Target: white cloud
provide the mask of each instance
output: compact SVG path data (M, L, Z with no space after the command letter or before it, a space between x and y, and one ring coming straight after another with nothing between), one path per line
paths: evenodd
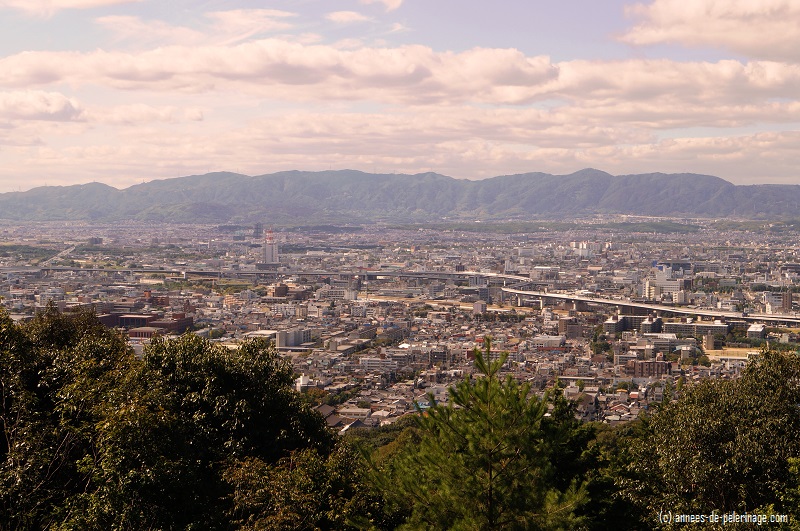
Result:
M233 10L212 12L206 13L206 17L215 22L215 32L227 37L222 44L230 44L242 41L264 33L287 30L293 27L286 19L296 17L295 13L270 9L239 9Z
M204 13L209 21L209 25L201 30L169 24L158 20L147 20L132 16L108 16L95 18L95 22L104 27L114 35L115 40L133 42L138 49L147 49L164 43L187 46L214 44L220 46L231 45L266 33L289 30L293 25L285 20L297 15L290 12L266 9L242 9Z
M86 110L86 120L97 121L100 113L107 113L106 121L99 121L89 133L70 128L88 125L33 122L18 135L0 135L0 143L13 136L26 139L4 149L6 165L0 168L0 182L16 183L21 173L74 182L111 179L115 174L127 177L109 183L121 187L145 179L233 169L251 175L288 169L358 168L369 171L400 172L436 171L457 177L475 178L530 171L568 173L590 165L617 174L658 170L666 172L690 171L713 174L742 183L757 177L774 183L796 179L796 161L800 153L800 131L729 136L724 134L659 140L648 125L631 120L615 122L599 109L565 107L554 109L481 108L467 105L447 106L393 107L370 113L347 111L338 112L309 110L288 112L281 109L255 115L248 124L213 116L199 127L184 121L192 109L135 105Z
M189 97L241 93L274 101L338 102L365 101L385 104L422 105L525 105L546 101L548 110L524 109L505 112L505 119L537 113L548 120L597 128L616 123L644 131L697 127L735 128L755 125L800 123L800 104L795 97L800 91L800 66L771 62L720 61L716 63L633 60L608 62L570 61L553 64L545 57L529 57L513 49L475 49L459 53L437 52L425 47L365 48L353 40L322 46L273 39L228 46L171 46L140 53L103 52L27 52L0 59L0 86L25 87L67 83L75 87L101 86L111 90L145 90L154 95L181 91ZM183 120L177 113L149 112L155 121Z
M24 52L0 59L0 88L40 87L64 82L76 86L96 85L125 90L178 91L195 93L237 90L265 98L297 101L364 100L388 103L437 104L462 102L521 105L550 100L577 105L610 107L648 101L675 110L702 105L709 108L759 105L780 100L795 101L800 91L800 65L763 61L678 62L669 60L573 61L553 63L545 56L527 56L518 50L478 48L461 52L438 52L423 46L365 47L355 40L340 41L333 45L315 45L281 39L266 39L230 45L172 45L140 52L98 51L86 52ZM133 32L138 22L125 18Z
M158 107L145 104L128 104L104 108L102 107L88 109L84 114L86 121L103 124L126 125L158 123L174 123L192 121L201 121L205 118L203 112L200 108L190 107L185 109L174 106L162 106Z
M318 44L324 41L325 39L321 34L310 32L303 32L305 33L293 34L284 34L276 35L275 38L283 41L296 43L302 45L309 45Z
M80 104L75 100L67 97L60 93L39 91L22 91L0 92L0 118L15 120L75 121L82 119L83 110Z
M106 16L96 18L94 22L110 31L117 42L126 41L135 42L138 48L148 48L165 42L189 45L206 42L207 38L203 32L184 27L176 26L158 20L144 20L135 16Z
M610 146L606 148L585 150L581 153L580 162L586 163L591 160L603 162L610 171L617 173L638 173L643 168L655 168L664 172L689 172L716 175L735 183L769 182L776 183L797 183L798 174L795 161L800 154L800 131L757 133L748 135L709 137L687 137L633 145Z
M362 4L372 4L379 3L385 6L386 11L392 11L398 9L402 4L404 0L360 0Z
M800 61L800 49L797 45L800 40L800 2L792 0L655 0L649 4L636 4L627 10L630 16L640 19L639 23L622 37L623 41L637 45L646 45L664 43L675 43L691 46L701 46L727 49L745 56L764 59Z
M788 98L794 100L800 88L800 66L766 61L744 63L729 60L714 62L679 62L668 60L627 60L610 62L590 61L569 61L558 64L560 74L557 87L550 87L552 94L580 101L595 100L605 103L631 101L655 101L659 98L668 98L680 105L702 103L710 105L731 104L745 104L777 98Z
M357 12L351 11L339 11L333 12L327 14L325 18L333 22L343 24L361 22L367 21L370 19L362 14Z
M303 113L270 117L241 126L166 131L156 127L125 128L90 145L73 145L59 148L36 144L36 136L30 136L31 144L5 147L7 163L0 170L0 188L16 187L20 174L47 175L47 180L74 183L96 179L108 182L115 175L126 176L109 184L123 187L139 180L231 169L252 175L289 169L319 170L331 168L355 168L369 171L413 173L430 170L462 178L476 178L531 171L568 173L591 165L619 175L649 171L710 173L738 183L760 178L770 182L796 182L796 161L800 153L800 132L764 133L731 137L701 137L659 140L645 134L640 137L619 127L598 127L575 124L537 124L533 118L518 119L511 127L502 121L510 115L462 116L457 108L431 114L427 107L414 113L401 115L340 113L326 115Z
M59 11L70 9L88 9L115 5L142 1L140 0L0 0L0 8L8 8L39 16L50 16Z
M86 52L29 51L0 58L0 143L3 147L0 169L0 191L19 181L21 174L82 182L126 175L116 186L153 178L231 169L252 174L296 168L313 170L339 166L390 172L434 171L470 178L529 171L568 173L589 165L615 173L694 171L714 174L736 181L760 178L774 182L796 180L796 161L800 155L800 132L784 130L800 129L800 64L776 60L724 60L715 62L633 59L610 61L573 60L555 63L545 56L531 56L514 49L478 48L462 51L438 51L424 45L380 46L349 37L330 44L320 35L298 32L305 29L292 13L265 9L216 12L195 18L192 28L129 16L107 16L95 20L127 45L125 51L107 47ZM699 14L678 13L676 21L647 9L673 5L667 0L655 0L652 6L635 8L643 22L624 37L638 44L689 41L645 32L654 28L678 33L681 23L699 27ZM742 36L728 41L755 50ZM744 19L741 2L734 2L739 23ZM770 128L784 132L753 133Z
M555 79L558 73L547 57L528 57L515 50L476 49L461 53L437 52L422 46L407 46L396 48L361 48L353 50L340 50L333 46L308 45L276 39L269 39L230 46L169 46L139 53L108 52L100 50L86 53L70 52L25 52L0 59L0 86L24 87L63 82L80 85L93 84L120 89L177 90L197 92L235 88L270 98L311 99L371 99L394 102L432 102L465 100L511 102L533 97L543 90L543 85Z

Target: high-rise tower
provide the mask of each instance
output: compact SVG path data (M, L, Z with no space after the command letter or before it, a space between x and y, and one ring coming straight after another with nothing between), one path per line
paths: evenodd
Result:
M263 250L263 262L266 264L272 264L279 263L279 254L278 245L275 241L272 229L271 228L266 232Z
M255 224L253 232L253 238L261 238L264 232L263 229L263 223L259 222Z

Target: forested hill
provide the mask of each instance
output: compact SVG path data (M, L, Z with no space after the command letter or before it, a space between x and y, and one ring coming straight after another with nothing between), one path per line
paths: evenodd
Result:
M665 174L659 173L614 176L599 170L585 169L569 175L534 173L500 176L478 181L457 179L434 173L410 175L366 173L352 170L312 172L291 171L255 176L223 172L152 181L120 190L100 183L60 187L46 186L27 191L0 194L0 218L12 220L90 220L99 221L126 220L223 223L268 220L273 223L364 222L380 220L397 222L406 221L497 219L538 219L552 217L575 217L599 213L615 213L658 216L677 215L704 217L776 218L795 214L800 206L800 185L761 185L737 186L717 177L693 174Z

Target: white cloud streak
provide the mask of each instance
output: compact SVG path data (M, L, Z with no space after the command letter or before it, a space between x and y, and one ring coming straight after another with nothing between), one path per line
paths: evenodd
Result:
M393 11L399 8L402 4L404 0L360 0L362 4L374 4L376 3L383 4L387 12L388 11Z
M437 52L422 46L342 50L332 46L308 45L275 39L268 39L231 46L169 46L139 53L96 51L87 53L67 52L25 52L0 59L0 86L15 87L43 86L54 83L93 84L121 89L174 90L201 92L227 87L248 91L266 97L301 99L373 99L392 102L432 102L469 99L511 103L532 98L545 90L544 84L557 79L557 68L545 57L527 57L515 50L475 49L461 53Z
M21 11L27 14L38 16L51 16L58 11L76 9L74 10L97 8L129 3L138 2L142 0L0 0L0 8L6 8Z
M199 131L168 132L153 128L126 129L124 135L88 146L73 146L57 149L40 145L6 146L6 150L26 163L22 167L31 175L46 175L51 181L59 177L67 182L83 182L122 173L134 181L142 178L169 177L231 168L252 175L294 168L317 170L332 168L355 168L369 171L413 173L432 170L454 176L475 178L530 171L567 173L602 162L603 170L620 174L648 171L712 173L735 182L749 182L755 177L775 182L797 182L796 160L800 153L800 132L762 133L729 137L693 137L659 140L645 136L630 144L632 137L619 128L575 128L567 123L546 129L529 131L524 144L484 135L481 129L469 134L455 120L436 128L436 116L419 115L402 117L333 115L327 118L300 114L205 134ZM21 167L0 169L0 180L13 179Z
M573 61L554 63L544 56L527 57L518 50L478 48L459 53L437 52L421 45L390 48L357 47L358 41L328 45L307 45L280 39L266 39L233 45L169 46L141 52L94 51L86 53L70 52L25 52L0 59L0 86L11 88L42 87L54 84L95 85L127 90L176 91L195 93L239 90L264 98L300 101L363 100L391 103L442 105L462 102L521 105L556 99L563 102L621 105L633 102L654 102L678 110L689 105L733 106L767 102L782 98L793 101L800 92L800 65L769 61L678 62L669 60Z
M211 12L205 15L215 23L211 31L226 38L220 44L231 44L243 41L255 36L278 31L286 31L294 26L288 21L296 16L294 13L270 9L240 9L234 10Z
M339 24L348 24L369 21L368 17L360 13L352 11L337 11L326 14L326 19Z
M800 49L797 45L800 40L800 3L794 0L655 0L649 4L636 4L628 9L628 14L640 21L622 37L622 41L637 45L647 45L669 43L727 49L746 56L761 59L799 61Z
M95 19L95 23L109 31L117 43L127 41L135 42L138 47L147 49L165 43L172 43L190 45L207 42L207 37L203 32L184 27L176 26L160 21L148 21L135 16L116 15L99 17Z
M236 10L209 12L204 15L209 22L208 26L201 30L169 24L159 20L147 20L134 16L107 16L95 18L95 23L103 27L111 33L116 42L131 42L139 49L146 49L162 45L194 46L201 45L229 46L268 33L283 32L293 27L289 20L297 14L284 11L265 9L240 9Z
M200 122L205 118L202 109L192 107L182 108L174 106L153 106L145 104L127 104L103 108L103 107L89 109L84 113L84 117L87 121L102 124L125 125L134 125L160 123Z

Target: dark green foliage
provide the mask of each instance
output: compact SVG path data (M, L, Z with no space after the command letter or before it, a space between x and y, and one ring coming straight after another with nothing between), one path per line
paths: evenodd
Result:
M665 405L648 420L643 434L630 444L633 453L626 476L620 479L624 494L651 516L663 509L689 514L732 511L744 512L768 505L781 509L796 509L781 505L781 496L792 478L789 465L791 459L800 457L800 410L797 405L800 394L800 358L796 352L790 354L766 351L745 370L741 379L732 381L710 380L683 386L679 398Z
M791 520L785 525L779 528L785 530L796 531L800 530L800 516L798 516L798 508L800 508L800 458L793 458L789 460L789 469L790 477L782 492L778 503L768 505L758 508L757 512L761 514L788 514ZM781 510L776 510L776 506L781 507Z
M392 443L404 432L409 430L413 431L417 426L417 420L414 415L407 415L392 423L376 428L359 428L348 430L346 437L349 442L357 446L370 452L383 448Z
M25 261L34 261L38 259L47 259L52 257L58 253L58 250L50 248L15 244L4 244L0 246L0 257L13 257L18 260Z
M612 346L605 333L602 325L598 325L594 328L592 337L589 344L591 350L595 355L607 352L611 352Z
M90 498L90 506L99 505L107 494L116 499L140 498L143 515L156 516L158 527L181 528L226 528L231 505L232 488L224 477L239 461L248 459L273 464L297 448L316 448L327 454L333 441L318 415L310 410L291 388L292 374L290 369L264 341L247 342L236 350L230 350L192 335L186 335L177 340L156 340L145 351L144 362L135 377L140 389L147 389L113 419L105 455L102 485L113 485L111 494L102 489Z
M267 343L251 341L232 351L191 335L170 341L159 339L150 344L143 361L135 358L122 337L102 327L91 313L64 317L52 309L29 324L18 326L0 314L0 413L4 438L0 444L0 529L62 528L67 529L228 529L235 487L225 478L244 461L258 461L270 467L298 450L309 449L325 457L334 445L321 417L310 409L292 389L292 372Z
M255 456L271 462L285 456L287 451L312 445L327 453L332 446L332 439L317 414L309 409L292 388L294 378L290 365L278 357L268 342L261 340L250 341L233 350L205 341L197 336L187 335L177 340L155 340L145 351L144 376L151 387L159 387L161 407L191 421L185 429L190 429L192 445L202 447L201 452L216 450L228 457Z
M25 529L54 526L70 517L69 508L75 493L91 487L91 465L98 446L97 425L103 418L104 400L119 387L134 360L122 338L101 326L92 315L84 314L68 317L60 315L52 307L27 325L17 326L4 314L0 314L0 389L2 393L0 416L4 436L0 445L0 528Z
M643 529L650 527L649 514L643 514L641 508L619 495L619 484L627 478L627 469L631 458L629 450L630 444L644 433L642 420L637 420L626 424L614 427L598 423L581 426L585 430L591 430L592 437L580 458L587 496L587 502L578 508L577 514L583 518L587 529L598 530Z
M419 417L419 442L405 447L385 465L380 479L386 492L400 505L407 505L410 516L406 527L410 529L535 529L572 528L580 522L573 515L584 494L575 482L567 481L560 490L556 485L552 456L568 438L561 431L558 419L545 420L549 402L530 394L530 386L519 384L511 378L503 380L498 375L505 359L490 362L476 351L476 367L482 376L465 380L450 390L450 403L433 406Z
M244 530L290 530L379 528L392 530L403 520L391 520L391 516L384 515L382 496L368 483L367 471L359 454L345 443L340 445L326 458L313 449L300 450L282 459L272 467L257 459L242 460L226 471L226 479L234 488L232 518L234 524Z

